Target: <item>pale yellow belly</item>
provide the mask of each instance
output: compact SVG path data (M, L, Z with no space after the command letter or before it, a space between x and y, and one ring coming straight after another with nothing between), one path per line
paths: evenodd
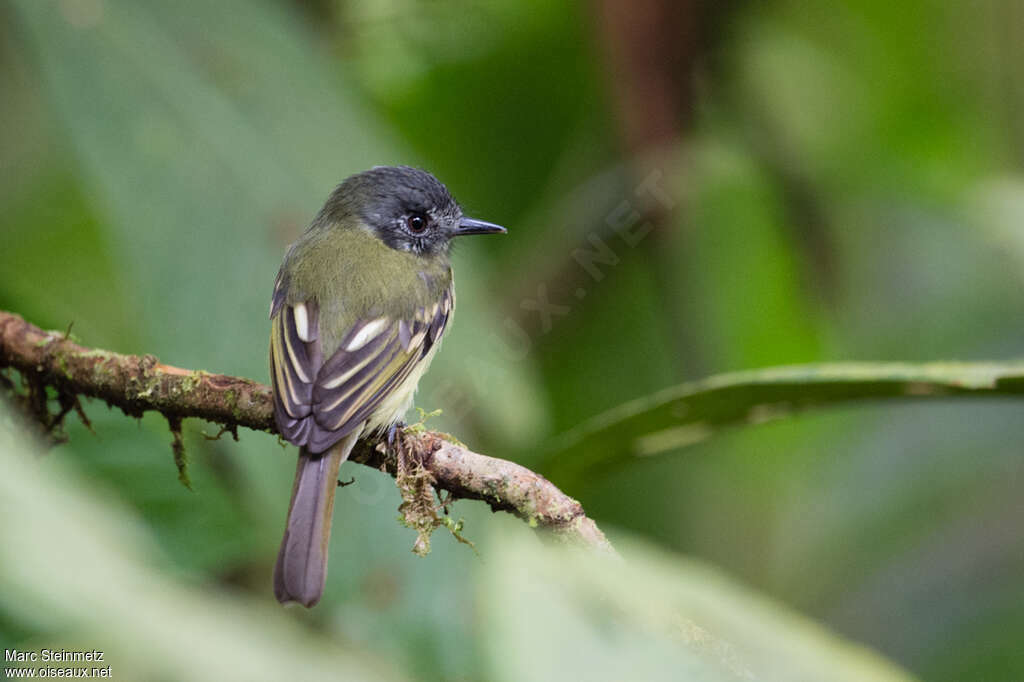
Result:
M400 385L386 397L368 419L363 428L364 434L385 430L393 424L402 420L406 413L412 405L419 381L429 368L440 344L440 337L424 358L417 365Z

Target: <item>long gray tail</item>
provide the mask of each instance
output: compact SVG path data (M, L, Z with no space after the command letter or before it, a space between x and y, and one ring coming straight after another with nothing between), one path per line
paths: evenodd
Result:
M296 473L286 527L274 572L275 595L281 603L297 602L308 608L318 603L323 593L327 572L328 549L339 467L347 458L358 437L358 430L337 443L327 452L315 455L310 453L304 448L300 448Z

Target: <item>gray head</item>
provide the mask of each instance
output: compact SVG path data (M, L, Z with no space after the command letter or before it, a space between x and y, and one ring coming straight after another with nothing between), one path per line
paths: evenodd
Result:
M380 166L349 177L334 190L313 225L348 224L353 217L376 234L382 241L393 249L412 252L423 256L446 252L453 237L472 234L505 233L505 229L497 225L465 217L460 207L443 184L427 171L405 166L390 167Z

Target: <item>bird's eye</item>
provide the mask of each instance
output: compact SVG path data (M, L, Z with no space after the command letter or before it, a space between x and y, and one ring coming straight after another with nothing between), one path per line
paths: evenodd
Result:
M423 233L426 229L428 225L427 221L423 215L419 214L412 214L406 218L406 225L410 232L417 234Z

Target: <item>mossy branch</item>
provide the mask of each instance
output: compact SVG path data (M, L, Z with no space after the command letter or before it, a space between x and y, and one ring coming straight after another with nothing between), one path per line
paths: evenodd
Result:
M30 390L21 402L46 431L53 431L73 408L80 413L79 396L98 398L134 417L149 411L159 412L167 419L174 434L175 458L183 481L187 481L180 444L180 423L184 418L196 418L215 423L234 434L239 426L276 434L270 388L252 380L178 368L160 363L155 357L126 355L81 346L63 332L45 331L8 312L0 311L0 369L13 368L21 374ZM441 433L418 429L404 435L405 444L432 479L433 487L449 492L449 499L460 498L484 501L495 511L506 511L564 541L614 553L612 546L579 504L540 475L514 463L475 453ZM399 477L399 462L375 441L361 441L350 459ZM54 392L61 411L51 416L47 407L47 387ZM0 382L13 390L13 382L0 373Z

